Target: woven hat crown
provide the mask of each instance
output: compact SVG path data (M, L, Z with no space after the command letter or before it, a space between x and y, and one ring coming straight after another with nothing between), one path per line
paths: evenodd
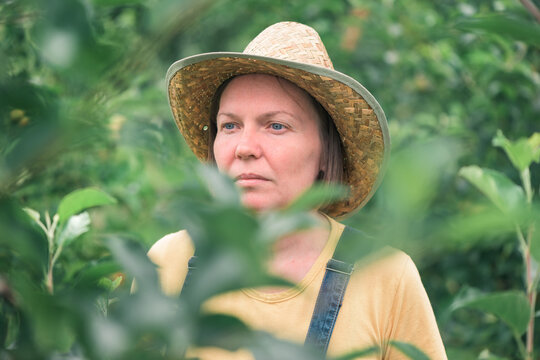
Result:
M292 22L281 22L268 27L263 31L248 44L243 53L248 54L262 56L320 66L330 69L334 69L333 65L322 41L317 32L312 28L303 24Z

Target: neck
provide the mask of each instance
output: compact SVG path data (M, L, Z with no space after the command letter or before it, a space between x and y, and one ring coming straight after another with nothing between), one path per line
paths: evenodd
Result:
M326 218L318 213L317 215L318 223L315 227L299 232L288 235L277 240L272 249L272 254L268 263L269 272L273 274L284 278L295 283L300 282L311 268L321 253L328 240L330 230Z

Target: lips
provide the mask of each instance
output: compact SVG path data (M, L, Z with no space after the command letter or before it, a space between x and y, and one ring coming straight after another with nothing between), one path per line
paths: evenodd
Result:
M236 181L241 180L268 180L268 179L262 176L257 174L248 173L246 174L241 174L235 178Z
M235 177L235 181L237 185L244 187L254 186L265 182L269 181L269 179L257 174L249 173L244 173Z

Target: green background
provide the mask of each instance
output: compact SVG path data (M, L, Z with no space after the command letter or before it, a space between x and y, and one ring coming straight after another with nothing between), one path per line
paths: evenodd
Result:
M519 359L511 331L493 315L465 308L451 312L449 307L462 290L471 287L487 292L523 289L523 268L513 229L502 224L496 210L457 172L461 167L474 164L499 170L518 183L520 179L502 150L490 144L499 128L510 140L529 136L540 130L540 25L517 0L372 1L238 0L209 1L147 0L52 0L48 1L0 0L0 190L2 217L0 227L0 271L3 321L13 313L24 314L26 306L13 310L7 306L8 292L1 286L19 281L14 272L28 271L28 279L39 279L47 241L15 210L26 207L53 214L63 196L83 187L97 187L119 200L116 204L91 210L92 229L63 251L54 273L59 289L68 289L82 269L111 253L104 240L107 234L123 234L148 249L157 239L184 226L176 210L183 187L191 182L196 161L177 130L168 107L164 77L169 65L184 56L213 51L241 51L262 29L278 21L291 20L308 24L320 33L336 69L357 79L378 99L388 119L392 142L391 164L382 187L366 207L344 221L410 253L416 263L433 306L450 359L475 359L485 349L501 357ZM530 168L533 191L540 192L540 166L536 162ZM44 357L57 346L36 346ZM7 339L0 351L10 352ZM67 329L64 337L74 336Z

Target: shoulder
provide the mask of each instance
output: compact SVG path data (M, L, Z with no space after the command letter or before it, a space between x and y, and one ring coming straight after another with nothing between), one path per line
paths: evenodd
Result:
M386 310L381 312L385 321L384 330L384 338L413 344L425 353L432 359L446 359L444 348L430 301L421 280L420 274L412 259L406 254L397 250L393 255L387 257L380 262L379 269L385 275L387 284L392 284L385 289L381 289L380 297L385 303ZM400 356L394 347L389 347L384 350L388 359Z
M395 279L400 279L404 276L417 275L418 272L414 263L410 256L400 250L380 243L378 239L369 234L351 226L346 226L331 219L333 223L332 227L338 228L340 237L334 254L335 258L355 265L355 272L362 272L366 271L387 277L389 276Z
M383 298L387 301L389 306L395 297L403 296L403 292L419 294L425 293L418 270L410 256L401 250L388 246L381 245L376 239L362 232L347 226L336 250L336 254L338 258L350 263L354 263L354 270L351 276L351 285L366 293Z
M417 268L410 256L399 250L389 249L385 255L360 268L355 284L362 283L363 289L372 296L374 303L372 308L383 320L384 334L383 338L412 343L428 354L434 359L445 359L444 350L431 305ZM393 349L388 352L393 353Z
M409 255L400 250L393 249L389 249L387 255L383 257L377 265L380 272L390 278L395 288L395 296L403 296L406 294L415 294L414 296L426 297L424 286L423 286L419 272L415 264Z
M400 279L404 277L413 274L419 274L413 261L409 255L402 251L394 248L389 247L385 247L378 251L374 256L376 260L374 261L375 265L381 268L381 272L385 268L384 272L390 273L396 275Z
M188 234L184 229L175 233L168 234L159 240L152 246L148 252L148 256L157 266L161 286L164 292L171 295L178 294L182 288L183 282L187 272L187 264L190 258L194 253L194 246L192 241Z
M148 255L151 260L158 265L167 261L173 258L173 259L186 253L194 252L193 244L186 230L182 230L177 232L166 235L160 239L152 246L148 252Z
M362 281L374 282L383 286L387 291L392 288L396 289L405 283L416 282L420 280L417 268L410 256L400 250L388 247L385 247L357 261L356 260L353 276L362 278Z

